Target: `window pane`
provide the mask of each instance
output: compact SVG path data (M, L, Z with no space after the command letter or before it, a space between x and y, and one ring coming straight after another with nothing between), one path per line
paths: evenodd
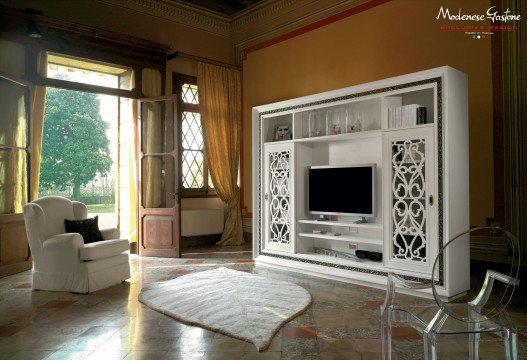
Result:
M166 121L172 118L172 104L164 101L148 102L141 102L141 123L142 131L141 135L142 149L143 153L147 154L160 153L164 153L172 151L174 147L173 134L173 120Z
M165 155L161 156L145 156L142 160L142 171L141 175L142 179L142 200L144 208L170 208L174 206L175 202L174 194L176 185L175 182L175 162L172 156Z
M66 56L52 53L48 53L48 60L47 77L57 79L118 89L131 90L131 78L134 72L129 68L85 59Z
M27 147L27 129L26 106L26 97L28 93L28 89L23 86L0 77L0 80L0 140L0 145L16 147Z
M197 85L184 83L182 86L182 98L183 102L190 104L199 104L198 92L198 88Z
M9 149L0 149L0 214L7 214L22 213L22 206L27 203L28 184L27 183L28 176L27 171L27 156L25 150Z
M202 188L204 185L203 151L192 151L184 150L182 156L182 170L183 188Z
M201 122L199 113L191 112L183 112L182 121L181 131L182 135L182 148L186 150L203 150L203 143L204 145L203 136Z

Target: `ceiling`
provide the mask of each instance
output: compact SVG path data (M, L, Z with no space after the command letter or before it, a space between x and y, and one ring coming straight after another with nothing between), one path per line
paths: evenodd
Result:
M232 16L250 6L263 0L170 0L176 2L183 2L190 5L210 11L220 13L227 16Z

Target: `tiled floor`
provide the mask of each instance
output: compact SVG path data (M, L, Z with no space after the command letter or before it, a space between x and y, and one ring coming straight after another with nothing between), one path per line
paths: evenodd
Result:
M0 279L0 359L243 359L267 360L280 359L322 359L326 360L347 359L380 359L379 322L379 306L384 297L384 291L350 284L346 284L298 274L254 267L247 246L243 248L222 248L223 252L211 253L209 248L186 250L183 259L171 259L131 256L132 279L127 282L89 295L83 295L60 292L31 291L31 272L27 272ZM136 301L142 285L155 281L174 278L191 272L210 269L222 266L295 282L309 291L313 298L313 304L305 313L284 326L276 336L267 351L258 353L251 344L192 326L185 325L152 310ZM399 328L393 333L395 359L422 359L422 343L417 333L407 328ZM499 341L486 341L482 346L482 359L503 359ZM458 353L460 346L448 342L439 346L443 359L465 359L466 355ZM527 329L526 309L520 304L513 307L513 317ZM520 344L520 358L527 359L527 342L522 334ZM424 301L420 299L404 297L411 301Z

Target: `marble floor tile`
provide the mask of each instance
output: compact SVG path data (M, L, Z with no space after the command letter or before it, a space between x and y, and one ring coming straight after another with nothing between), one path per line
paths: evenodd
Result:
M8 358L5 359L8 360L40 360L44 359L52 353L54 352L52 351L30 350L25 350L23 351L19 351L13 354ZM3 358L1 357L0 357L1 360Z
M284 340L285 339L316 339L317 337L317 330L313 327L284 327L282 335Z
M88 350L81 351L75 350L59 350L57 351L52 353L44 359L47 360L79 360L84 359L92 352Z
M0 279L0 359L87 359L91 360L156 359L242 360L317 359L328 360L381 359L379 308L386 294L383 290L318 278L292 272L254 266L249 246L235 248L203 246L195 249L185 249L181 259L130 256L132 276L126 282L88 295L63 292L33 291L30 271ZM250 272L273 279L294 282L309 291L313 299L312 305L303 313L288 323L275 335L266 351L259 352L253 344L218 333L182 323L142 305L137 299L143 286L152 282L176 278L189 273L213 269L220 266ZM393 329L393 359L422 359L423 346L420 335L410 328ZM520 302L513 303L511 316L520 326L519 346L521 359L527 359L527 310ZM439 343L440 359L466 359L466 343ZM491 338L481 344L481 359L503 359L502 343L497 339ZM397 294L398 300L418 305L433 304L433 300Z

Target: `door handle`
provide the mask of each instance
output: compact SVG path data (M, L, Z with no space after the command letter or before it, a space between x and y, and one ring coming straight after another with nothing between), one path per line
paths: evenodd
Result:
M434 202L434 200L433 195L430 195L429 198L429 205L432 206Z
M268 199L268 193L265 193L264 198L266 202Z
M175 190L175 192L171 193L168 194L171 195L173 198L174 200L175 198L176 202L179 202L179 189Z

